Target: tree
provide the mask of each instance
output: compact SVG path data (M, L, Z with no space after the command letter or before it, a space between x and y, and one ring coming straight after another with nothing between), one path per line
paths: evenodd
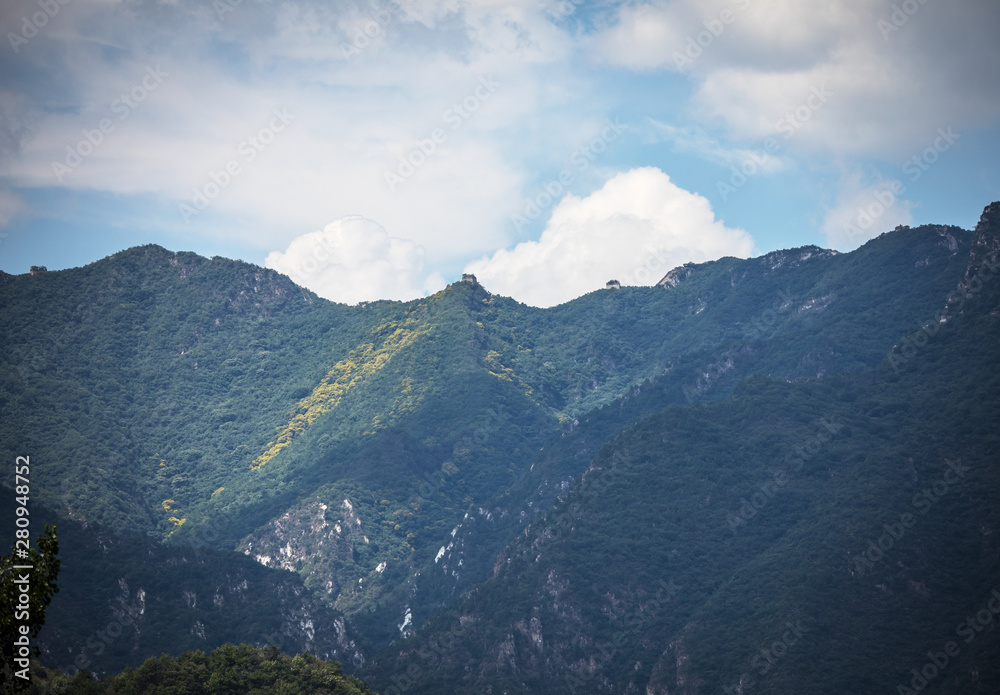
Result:
M0 693L20 692L27 687L30 681L26 678L30 654L40 655L38 648L30 649L30 643L38 634L44 623L46 609L55 593L59 590L55 582L59 571L58 546L56 526L46 525L44 532L36 541L37 548L29 548L25 557L19 557L19 553L26 552L16 544L11 554L0 558L0 650L2 660L3 684L0 688ZM32 567L28 570L18 569L14 567ZM28 597L26 601L21 599L22 594Z

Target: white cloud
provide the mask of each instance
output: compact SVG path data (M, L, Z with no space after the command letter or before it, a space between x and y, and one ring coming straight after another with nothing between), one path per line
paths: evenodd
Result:
M16 186L153 197L177 213L160 221L179 233L268 252L329 221L357 213L424 247L438 265L463 261L511 242L509 218L533 172L571 148L579 120L601 120L587 91L579 87L588 80L564 62L574 43L533 0L481 3L422 1L397 12L388 3L295 1L281 4L244 2L220 17L212 5L183 0L174 3L134 2L122 11L118 2L75 0L16 57L22 66L9 89L36 116L29 131L7 127L4 93L0 93L0 156L0 176ZM384 176L438 129L448 137L404 184L390 191ZM295 115L293 121L252 161L239 150L240 143L266 126L276 105ZM240 170L206 210L187 216L182 209L232 161ZM151 65L166 76L135 108L121 111L120 95L139 88ZM500 84L458 122L450 114L484 94L482 80ZM57 177L52 162L64 163L82 141L83 162ZM17 0L19 7L0 11L14 22L36 5L33 0ZM553 120L536 117L550 108L565 116ZM113 131L102 135L97 129L104 118ZM536 138L545 148L518 147ZM35 73L49 75L41 92ZM86 142L87 133L102 142Z
M424 249L412 241L391 237L381 225L361 216L348 216L327 225L320 231L305 234L294 239L284 252L273 251L266 257L265 266L287 275L295 282L330 300L351 304L368 300L385 299L410 300L444 287L444 280L437 274L429 276L424 272Z
M822 56L847 28L851 28L855 10L845 6L809 5L793 0L653 0L649 2L625 3L619 6L610 25L593 39L594 47L604 61L636 69L664 68L683 73L701 74L721 65L737 63L756 69L793 70Z
M1000 91L994 89L1000 54L982 48L992 44L1000 25L995 0L939 0L912 4L916 11L902 14L896 0L858 0L817 4L786 0L659 0L620 6L611 25L592 40L600 56L608 62L632 68L656 68L688 74L694 82L693 112L702 122L723 125L732 137L754 139L775 136L781 118L805 104L812 90L826 87L833 95L795 134L793 146L798 149L894 160L905 155L939 127L966 129L996 123L1000 116ZM724 9L731 13L731 23L717 24Z
M525 239L511 217L588 142L607 117L627 121L630 135L572 182L577 193L609 173L661 162L665 149L633 146L647 115L662 121L658 138L726 169L750 161L767 171L801 171L803 183L828 174L835 162L878 156L894 164L927 148L941 126L975 138L976 130L1000 121L1000 91L994 89L1000 54L991 50L998 27L995 0L932 0L886 38L876 25L902 0L841 0L816 5L795 0L614 0L598 4L546 0L412 0L399 5L382 0L234 2L229 13L198 0L73 0L8 61L15 67L0 93L0 180L40 202L36 217L76 215L75 205L99 206L92 228L124 229L129 243L157 242L174 247L197 238L200 252L234 254L252 262L335 219L359 214L424 248L433 268L456 270L468 261ZM762 140L776 135L778 118L800 107L824 83L832 95L787 142L765 155ZM274 106L286 107L296 117L252 162L238 151L239 143L267 125ZM179 208L234 160L241 170L209 206L186 225ZM384 178L439 128L448 137L404 183L390 191ZM474 94L481 79L492 75L501 86L455 129L444 114ZM156 65L167 75L127 116L113 106L123 93L133 93ZM0 6L0 20L14 30L38 9L37 0L13 0ZM102 204L110 199L152 211L141 225L124 224L119 206ZM81 165L59 179L52 167L70 156L66 148L87 149ZM696 59L678 71L672 54L687 47L705 43ZM88 142L104 118L114 128L96 146ZM745 197L746 205L788 209L783 203ZM640 71L593 69L595 60ZM814 196L816 187L804 186L788 198Z
M868 185L861 173L855 172L843 178L837 200L833 208L827 209L822 228L827 246L842 251L853 250L871 239L900 225L912 224L911 203L901 197L905 194L905 186L898 180L884 180Z
M568 195L558 204L539 240L521 243L511 250L502 250L469 264L465 271L473 273L487 289L536 306L552 306L601 287L610 279L617 279L624 284L647 285L655 283L670 269L689 261L703 262L729 255L746 257L753 253L754 242L744 230L728 228L716 220L708 200L674 185L668 176L657 168L643 167L614 176L599 190L584 198Z
M684 50L684 36L682 27L693 25L682 2L667 6L647 5L624 5L618 11L615 24L596 36L594 42L597 53L609 62L633 69L645 69L675 64L672 57L675 52Z

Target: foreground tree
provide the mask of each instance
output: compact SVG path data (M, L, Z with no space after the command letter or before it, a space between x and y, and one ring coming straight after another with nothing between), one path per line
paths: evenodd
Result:
M16 544L10 555L0 557L0 647L2 678L0 693L21 693L29 686L28 660L31 655L39 656L39 649L27 647L37 636L44 624L46 609L55 593L59 590L55 582L59 571L58 546L56 526L45 525L44 533L37 539L36 546L24 550L24 543ZM15 569L15 567L31 567L32 569ZM23 594L27 600L20 599Z

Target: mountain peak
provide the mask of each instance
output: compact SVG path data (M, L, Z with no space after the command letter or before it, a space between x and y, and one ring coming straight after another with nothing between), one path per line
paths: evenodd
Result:
M1000 256L1000 200L986 206L976 227L969 262L970 269L984 263L992 267L996 265Z
M771 270L775 270L786 264L794 267L813 258L828 258L839 254L836 250L822 248L815 245L808 245L801 247L774 251L763 255L758 258L759 262Z

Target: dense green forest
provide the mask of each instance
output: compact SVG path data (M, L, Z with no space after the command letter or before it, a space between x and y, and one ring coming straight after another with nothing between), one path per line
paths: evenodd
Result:
M897 229L846 255L811 247L682 267L665 286L602 289L551 309L535 309L462 281L422 300L341 305L320 299L272 270L145 245L72 270L0 277L0 452L33 457L33 524L59 523L63 580L38 641L45 666L110 675L162 653L207 652L233 641L337 660L384 692L612 692L619 688L708 693L752 675L754 693L837 687L853 693L895 688L898 673L968 601L989 601L988 577L996 575L995 461L997 306L994 279L1000 212L994 204L975 232L942 226ZM981 680L952 669L928 688L998 683L974 653L995 654L996 642L983 636L963 650ZM802 634L779 662L755 676L754 649L789 622ZM868 545L908 511L920 522L893 543L897 558L873 560ZM953 466L970 468L918 517L907 501ZM113 623L120 635L101 640Z
M276 647L259 649L245 645L224 644L207 655L201 651L188 651L176 657L165 655L149 658L136 669L129 668L117 675L98 680L85 670L72 676L37 665L30 687L21 692L29 694L94 695L233 695L375 695L361 680L345 674L339 664L320 660L308 653L291 656L283 653Z
M493 577L439 615L410 641L400 643L368 665L366 672L383 692L614 692L645 688L658 692L893 692L898 686L933 693L995 692L1000 685L1000 639L993 623L1000 611L1000 552L998 529L1000 380L997 370L1000 305L1000 237L981 239L966 274L956 279L957 292L943 293L930 330L904 333L876 370L793 383L755 376L742 380L730 399L688 407L668 407L636 422L598 451L586 474L499 557ZM926 670L922 669L950 640L960 652Z
M45 664L70 673L83 669L105 677L154 654L210 649L228 642L247 642L261 647L274 645L291 654L305 651L357 667L363 656L341 614L307 589L299 575L263 566L243 554L206 547L194 548L174 544L166 545L147 537L117 535L99 527L70 520L59 520L59 591L46 615L45 627L38 641ZM40 505L32 505L32 520L36 524L59 517ZM13 494L0 486L0 494Z

